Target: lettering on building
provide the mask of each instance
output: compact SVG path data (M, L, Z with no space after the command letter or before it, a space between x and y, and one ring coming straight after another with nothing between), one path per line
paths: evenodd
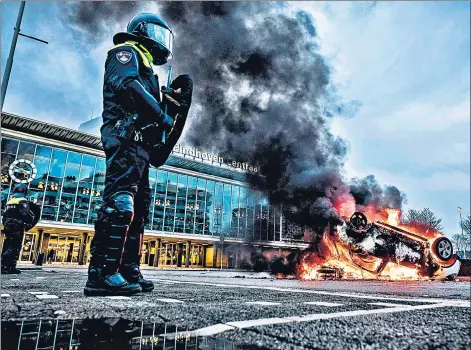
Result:
M180 154L191 157L197 161L211 162L213 164L215 163L222 167L223 165L253 173L259 173L259 166L254 166L245 162L239 162L229 158L225 159L219 155L204 151L202 151L195 147L190 147L184 146L180 144L176 144L173 150L174 153Z

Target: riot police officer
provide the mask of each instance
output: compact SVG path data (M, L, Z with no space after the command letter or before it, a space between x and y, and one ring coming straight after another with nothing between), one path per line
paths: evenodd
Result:
M1 259L1 274L18 274L21 272L15 267L18 260L24 233L34 227L39 220L40 214L40 208L35 204L27 200L28 189L26 185L22 184L17 184L13 191L12 198L6 203L6 210L3 216L2 221L4 228L5 239L3 245Z
M164 163L182 132L191 102L192 82L188 75L179 76L166 89L165 99L161 100L158 77L152 70L152 65L164 65L172 56L173 34L166 22L154 14L144 13L138 15L131 20L125 33L117 33L113 39L115 46L108 53L105 65L103 96L104 109L102 116L101 138L106 158L106 174L104 196L104 205L100 208L95 226L95 232L90 251L92 256L88 273L88 279L84 291L85 295L128 295L143 291L152 291L154 287L152 282L143 278L139 267L140 263L144 229L148 219L150 204L149 175L149 164L159 166Z

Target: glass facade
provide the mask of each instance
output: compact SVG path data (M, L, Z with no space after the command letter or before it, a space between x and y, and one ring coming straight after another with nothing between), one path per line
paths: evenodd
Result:
M280 241L283 222L280 210L271 206L263 194L248 187L235 185L229 181L216 181L206 178L204 174L193 176L186 174L184 170L179 173L158 169L150 169L151 203L148 230L167 233L218 236L267 241ZM13 162L20 159L31 161L37 169L36 177L29 184L29 199L42 207L42 220L93 225L97 217L97 212L102 204L106 168L104 158L78 152L61 149L57 147L6 137L1 139L1 168L2 210L10 196L10 192L16 184L9 171ZM21 175L15 173L16 179Z

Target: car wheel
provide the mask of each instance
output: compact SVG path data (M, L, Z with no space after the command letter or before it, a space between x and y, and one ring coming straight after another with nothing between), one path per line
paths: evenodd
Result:
M444 261L447 261L451 259L453 255L453 247L451 242L448 238L444 237L440 237L435 241L433 245L433 249L434 253L438 256L438 258Z
M368 222L366 215L360 212L356 212L351 216L350 220L350 224L357 230L362 230L366 229Z

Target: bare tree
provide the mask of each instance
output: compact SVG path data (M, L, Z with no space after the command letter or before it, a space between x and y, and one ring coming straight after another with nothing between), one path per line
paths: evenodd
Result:
M437 217L429 208L425 208L421 210L410 209L402 219L402 223L421 229L432 229L440 232L444 229L441 223L442 219Z
M463 234L467 235L469 237L471 234L471 216L469 215L467 215L465 219L460 223L460 225L463 230Z
M467 252L471 250L471 216L467 215L465 219L460 222L460 225L463 231L453 236L452 240L458 253L462 253L459 255L465 259Z

